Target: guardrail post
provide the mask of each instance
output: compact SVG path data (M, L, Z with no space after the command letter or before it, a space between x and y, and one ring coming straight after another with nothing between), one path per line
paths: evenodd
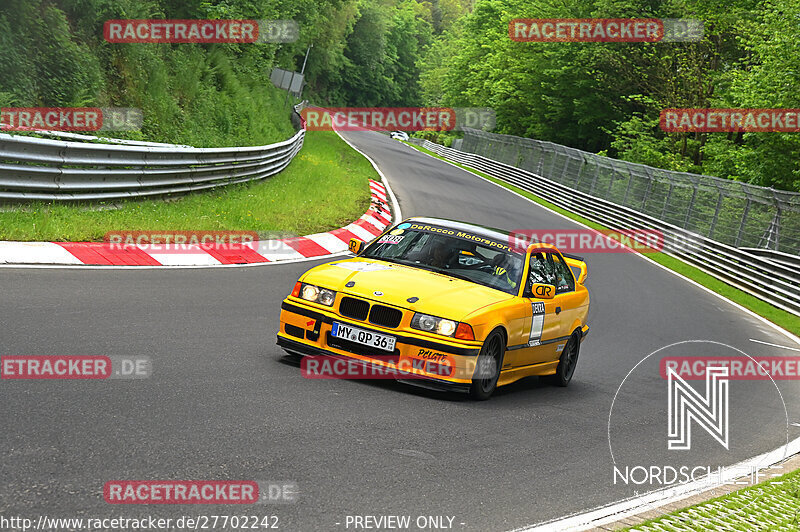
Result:
M596 184L599 176L600 170L600 165L598 161L594 161L596 169L592 182L589 193L593 195L596 188Z
M778 206L774 220L774 245L773 249L777 251L779 246L780 230L782 210Z
M575 181L573 185L573 188L577 189L580 181L581 174L586 166L587 166L587 162L585 158L585 156L581 156L580 161L581 159L581 164L576 174Z
M744 229L749 212L751 203L749 196L746 201L745 209L744 210L742 220L735 240L734 247L740 247L741 240L743 235Z
M674 183L670 177L670 184L667 196L664 203L660 217L662 219L666 218L665 217L666 211L669 204L674 187Z
M685 230L688 226L689 222L696 198L698 190L698 185L694 185L692 195L688 206L685 218L684 217L683 227Z
M781 210L778 206L776 213L773 217L767 229L760 239L757 247L763 247L767 249L771 249L778 250L778 242L780 227ZM766 246L761 244L766 240ZM772 243L774 239L774 246Z
M712 221L710 225L708 237L712 239L718 219L720 210L721 210L723 198L724 196L721 190L718 189L718 199Z
M610 198L613 185L616 178L616 170L615 166L612 164L610 164L612 172L610 178L608 189L607 189L605 197L606 199Z
M570 160L570 156L566 153L563 155L564 159L564 165L562 169L560 182L563 183L565 182L569 165Z
M631 172L629 167L627 168L628 172L629 180L626 189L622 202L622 205L626 205L629 194L630 189L632 185L633 177L633 173Z
M545 151L541 145L541 141L537 141L537 157L536 172L538 175L542 175L544 160L545 155Z
M645 167L645 172L647 173L648 181L647 187L641 204L641 210L644 212L647 200L648 200L652 187L654 179L653 171L649 167Z

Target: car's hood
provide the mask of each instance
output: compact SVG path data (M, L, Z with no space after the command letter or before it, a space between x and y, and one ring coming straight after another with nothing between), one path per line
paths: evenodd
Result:
M302 281L347 294L458 321L462 321L467 315L485 306L512 298L509 294L471 282L417 268L378 260L357 258L333 262L313 268L303 276ZM409 302L408 298L419 298L416 302ZM344 286L352 282L352 287Z

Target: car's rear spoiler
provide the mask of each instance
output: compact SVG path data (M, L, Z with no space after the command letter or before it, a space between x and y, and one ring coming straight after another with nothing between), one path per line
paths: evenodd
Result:
M565 259L568 265L568 266L578 268L580 269L580 274L577 281L580 284L584 284L588 275L588 269L583 257L576 256L570 254L562 253L562 255Z

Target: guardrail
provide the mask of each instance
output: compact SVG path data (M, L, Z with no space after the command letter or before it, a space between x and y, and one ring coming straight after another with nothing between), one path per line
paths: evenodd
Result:
M245 147L203 148L115 139L99 139L91 136L51 132L39 132L44 135L59 137L54 139L0 133L0 201L96 201L184 193L266 178L283 170L302 147L306 131L302 129L288 140L270 145ZM295 112L300 111L301 104L295 107Z
M800 255L793 255L769 249L757 248L740 248L740 250L757 256L765 258L774 262L780 263L794 268L800 270Z
M508 135L502 135L466 128L460 145L453 144L453 148L487 157L546 177L571 188L636 210L692 232L735 247L767 248L791 254L800 254L800 193L780 190L717 177L663 169L616 159L545 141Z
M540 197L558 206L613 229L620 230L659 230L664 236L664 252L680 259L740 289L793 314L800 316L800 268L774 261L700 235L636 210L569 187L541 175L476 154L450 148L420 139L410 139L415 143L445 158L481 171Z

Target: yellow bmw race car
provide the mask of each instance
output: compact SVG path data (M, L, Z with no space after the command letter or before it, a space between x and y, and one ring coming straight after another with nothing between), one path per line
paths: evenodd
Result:
M344 360L341 367L361 369L349 376L364 379L366 367L378 375L429 388L465 391L478 400L488 399L497 387L531 375L546 376L559 386L567 386L574 373L581 343L588 333L589 293L584 285L588 268L582 258L564 255L551 245L537 242L522 249L514 245L510 233L469 224L434 218L410 218L389 229L368 245L358 240L350 240L350 249L357 257L338 260L312 268L301 276L290 295L282 302L277 343L287 352L313 358Z

